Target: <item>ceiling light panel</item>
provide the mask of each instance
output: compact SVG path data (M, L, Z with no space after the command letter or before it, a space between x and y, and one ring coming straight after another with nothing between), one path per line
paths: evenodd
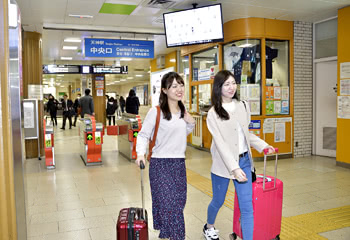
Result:
M64 42L76 43L80 43L82 40L79 38L66 38L65 37Z
M63 46L63 50L76 50L79 48L76 46Z
M62 57L59 59L64 60L72 60L74 58L70 57Z

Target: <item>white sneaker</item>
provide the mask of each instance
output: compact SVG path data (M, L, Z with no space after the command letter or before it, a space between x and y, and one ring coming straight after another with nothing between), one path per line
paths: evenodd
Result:
M206 225L206 223L203 228L203 234L206 239L207 240L219 240L219 230L217 230L214 228L210 228L208 229Z

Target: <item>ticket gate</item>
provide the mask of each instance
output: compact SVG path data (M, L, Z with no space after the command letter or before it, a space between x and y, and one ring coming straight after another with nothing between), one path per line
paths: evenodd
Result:
M45 144L44 143L45 156L45 160L46 168L49 169L55 169L55 165L54 146L54 135L53 124L45 118L43 120L44 140Z
M81 152L80 155L86 166L93 165L98 165L102 164L102 156L101 158L104 130L102 123L96 123L94 116L86 115L79 120L79 132Z
M138 115L123 113L121 118L116 121L116 123L118 127L118 149L120 154L125 157L131 161L136 160L137 156L136 150L137 136L138 132L141 130L142 125L141 123L141 119Z

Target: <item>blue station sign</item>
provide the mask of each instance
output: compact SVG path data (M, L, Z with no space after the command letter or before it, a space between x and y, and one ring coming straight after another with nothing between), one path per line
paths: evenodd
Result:
M94 38L85 38L85 57L116 57L139 58L154 58L154 41L132 40L107 39Z

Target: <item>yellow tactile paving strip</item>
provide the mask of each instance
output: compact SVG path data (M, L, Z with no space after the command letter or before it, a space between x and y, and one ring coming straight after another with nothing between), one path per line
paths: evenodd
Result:
M327 239L317 234L319 233L331 231L347 227L350 227L350 205L347 206L305 214L291 217L283 217L280 237L284 240L293 239L301 239L314 240ZM187 179L189 184L206 194L212 197L212 193L211 180L196 173L188 169L187 170ZM229 190L226 196L226 199L224 205L232 209L233 209L234 197L234 192Z

